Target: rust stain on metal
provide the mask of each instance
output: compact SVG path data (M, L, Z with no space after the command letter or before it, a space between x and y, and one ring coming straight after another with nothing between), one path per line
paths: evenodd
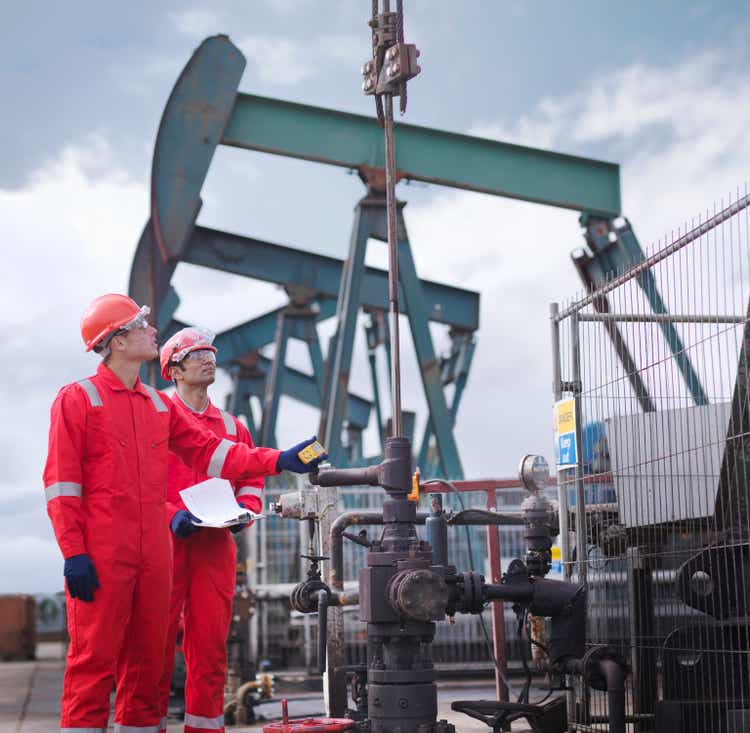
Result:
M386 177L384 168L376 167L365 164L361 164L357 169L360 178L370 190L381 192L385 192L386 188ZM395 184L407 177L406 173L397 169L395 171Z

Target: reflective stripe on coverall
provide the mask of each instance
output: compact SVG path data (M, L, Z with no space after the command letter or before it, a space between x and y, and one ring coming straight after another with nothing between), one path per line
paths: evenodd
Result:
M224 731L224 691L227 665L226 644L230 626L236 575L236 547L229 529L205 528L184 539L173 537L174 559L173 585L163 674L161 679L162 713L166 718L179 622L183 615L183 649L186 666L185 704L185 733ZM210 404L203 413L193 411L175 394L173 404L219 437L253 446L252 439L246 427L234 417ZM175 453L169 452L167 507L169 519L185 507L178 491L207 479L206 475L188 467ZM261 513L263 477L234 483L235 496L254 512Z
M61 709L62 730L106 729L109 713L109 697L116 679L115 729L127 733L158 732L161 719L158 684L162 672L171 585L171 543L165 499L168 453L172 449L185 461L210 474L238 480L274 473L279 451L231 443L205 431L161 393L139 382L130 391L105 364L100 365L95 376L62 388L52 406L48 456L44 476L47 510L64 558L86 553L91 557L101 586L90 603L66 596L69 642Z

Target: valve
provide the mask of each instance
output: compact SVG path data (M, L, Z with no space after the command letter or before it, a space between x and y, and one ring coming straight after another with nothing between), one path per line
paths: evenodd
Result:
M305 580L294 587L290 594L290 604L293 609L301 613L309 614L318 611L318 603L319 591L324 590L330 594L330 588L322 579L319 564L321 561L330 559L326 556L314 555L301 555L302 558L310 560L310 565L307 572L307 577Z

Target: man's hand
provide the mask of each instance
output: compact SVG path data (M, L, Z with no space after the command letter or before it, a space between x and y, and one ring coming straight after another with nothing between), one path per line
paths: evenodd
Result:
M72 598L77 598L85 602L92 602L94 599L94 591L100 587L96 572L93 564L88 554L79 554L66 559L64 565L64 574L69 592Z
M298 455L299 452L316 441L318 436L313 437L296 445L289 449L281 452L277 461L277 471L287 470L297 473L309 473L312 469L317 467L320 463L328 458L327 452L306 464L301 461Z
M193 534L201 529L201 527L196 526L195 522L201 523L199 519L186 510L181 510L176 512L171 521L170 526L172 533L179 538L186 538Z
M250 521L230 526L229 529L233 534L237 534L247 528L253 524L253 520ZM252 511L247 505L242 502L238 502L239 506L249 511Z

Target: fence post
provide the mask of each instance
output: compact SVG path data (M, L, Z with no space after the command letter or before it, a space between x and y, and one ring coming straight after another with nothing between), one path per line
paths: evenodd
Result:
M575 310L570 316L571 328L572 374L572 389L574 398L575 418L576 463L575 472L576 510L575 523L577 576L577 582L587 585L587 558L585 498L584 485L583 450L582 429L582 394L580 340L580 328L579 311ZM581 688L580 722L589 724L590 702L590 691L588 685L583 681Z
M583 457L582 422L582 395L581 372L580 343L580 324L578 311L574 311L570 316L572 337L571 341L572 351L572 386L574 399L575 417L576 465L575 469L576 513L575 521L576 543L576 554L579 583L586 583L587 570L586 563L586 529Z
M497 699L503 702L508 701L508 690L503 680L507 675L504 602L495 600L491 606L494 654L497 665L495 672L495 680ZM486 529L491 583L499 584L502 578L500 537L498 525L488 525ZM496 489L488 488L486 495L486 510L493 511L497 509Z
M568 482L562 475L558 473L557 480L559 511L559 523L563 577L569 581L572 573L570 546L570 531L568 489ZM556 301L550 304L553 378L553 391L555 402L559 401L562 397L561 356L560 347L560 323L558 319L559 305ZM566 697L567 717L569 721L575 721L576 699L575 689L570 678L566 676L565 683L567 688Z
M569 579L571 574L570 555L570 531L568 491L567 482L558 475L557 483L558 491L559 515L561 550L561 556L564 578ZM550 304L552 355L553 381L553 392L555 402L559 401L562 397L560 338L560 324L557 318L559 311L559 304L555 302Z

